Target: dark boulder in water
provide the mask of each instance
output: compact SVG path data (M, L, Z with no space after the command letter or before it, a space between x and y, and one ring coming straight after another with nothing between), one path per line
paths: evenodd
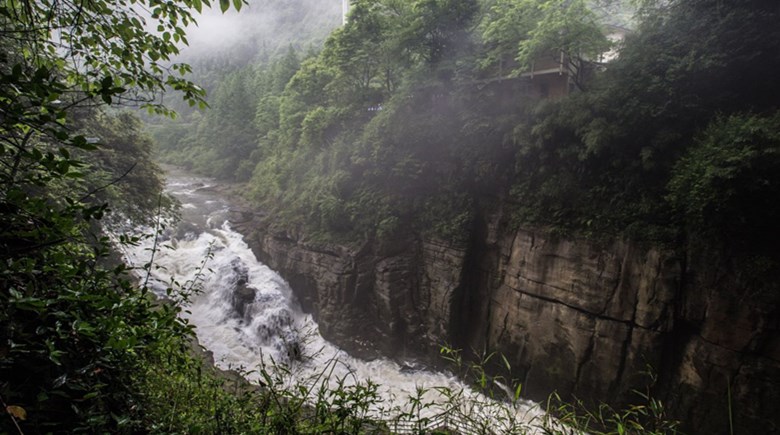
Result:
M247 307L254 302L256 291L257 290L244 284L237 286L231 297L231 305L240 318L245 318Z
M231 306L238 316L242 319L246 317L248 306L255 301L256 293L256 289L247 285L249 277L247 267L241 263L240 259L236 258L231 263L231 267L233 272L229 284L234 288L231 292Z
M198 236L196 235L203 231L196 225L192 223L188 222L180 222L173 237L179 240L184 240L191 241L193 240Z

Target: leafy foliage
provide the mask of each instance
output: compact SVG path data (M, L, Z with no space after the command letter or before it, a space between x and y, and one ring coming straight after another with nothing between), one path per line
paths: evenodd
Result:
M177 342L190 333L189 329L175 317L177 309L172 307L155 307L147 295L133 286L120 265L113 269L105 269L98 264L107 254L106 247L91 252L87 247L70 243L39 250L33 255L16 257L12 267L5 268L3 276L4 293L2 315L4 352L0 368L3 374L2 396L6 402L22 406L28 413L22 428L31 432L68 431L133 431L138 425L141 410L132 376L142 368L149 353L167 342Z
M130 217L148 213L159 206L160 181L149 157L150 144L139 132L139 123L131 116L96 110L97 105L141 101L157 112L169 113L154 97L167 86L180 90L192 104L202 103L202 90L179 76L189 68L178 64L165 69L157 62L169 60L178 50L173 42L186 41L182 27L193 20L189 7L200 8L201 2L100 2L79 3L42 1L4 2L0 9L0 147L0 242L2 262L0 269L0 397L14 412L0 422L3 432L135 432L141 430L142 406L134 376L155 353L166 347L181 349L191 329L175 316L181 307L155 304L144 288L138 288L124 266L110 253L109 240L101 231L100 221L109 207L104 201L118 198L117 207L125 209ZM159 33L148 33L141 9L147 7ZM135 240L122 237L124 244Z
M685 218L689 231L700 238L722 240L732 249L768 254L774 250L770 241L776 239L777 233L775 222L780 218L780 211L776 200L780 184L777 168L780 163L780 113L776 112L765 116L739 114L724 118L716 118L699 136L695 144L676 164L669 182L669 199Z
M597 234L626 232L642 239L673 241L677 239L680 219L667 199L667 187L676 164L695 142L694 138L717 117L729 114L770 113L776 109L776 102L765 98L777 86L763 67L779 63L774 21L777 17L778 7L761 2L746 2L719 7L710 1L673 2L667 7L648 15L636 33L627 40L619 58L595 81L590 90L560 102L540 106L532 122L533 128L520 129L521 135L530 145L520 149L514 195L522 207L521 214L526 221L552 223L561 228L585 229ZM752 22L749 30L739 23Z
M144 119L151 134L161 146L158 157L164 162L185 166L206 174L222 178L243 181L248 179L260 157L257 152L258 142L264 140L269 129L261 124L276 125L279 121L278 97L302 61L315 46L319 46L331 30L341 22L340 6L339 2L324 2L317 0L296 0L292 1L258 0L235 17L229 18L241 32L240 40L211 38L200 46L186 47L177 58L192 64L192 80L197 81L208 93L211 110L203 111L169 100L165 101L180 115L173 120L156 117ZM264 114L263 122L254 120L255 112Z
M176 43L187 43L184 27L195 22L191 9L200 11L204 2L197 0L182 2L133 1L80 3L42 0L6 3L0 10L5 35L4 42L6 50L36 66L58 71L69 91L83 92L88 98L97 97L108 103L132 100L146 103L150 109L164 113L168 112L156 99L167 86L182 92L185 98L193 104L202 103L203 90L179 76L190 70L186 64L165 65L179 50ZM148 32L149 27L155 28L157 32Z
M534 68L536 62L556 64L562 62L561 67L567 69L573 81L581 90L584 86L589 67L610 45L604 33L601 21L586 0L549 0L545 1L523 0L497 0L490 3L479 25L479 33L487 48L481 60L481 66L486 69L497 68L498 75L523 73Z
M610 45L601 28L594 13L587 4L585 0L553 0L540 3L537 7L541 15L539 20L529 33L528 37L520 42L517 59L521 66L527 67L540 59L552 55L554 61L556 56L562 56L572 78L575 84L582 90L587 74L587 69L590 65L590 61L596 60L602 53L606 52Z

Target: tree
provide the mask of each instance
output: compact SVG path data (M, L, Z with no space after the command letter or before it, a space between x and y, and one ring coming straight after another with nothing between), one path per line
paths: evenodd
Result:
M328 91L328 85L332 82L336 71L318 58L310 58L303 62L300 69L290 80L280 100L279 107L281 143L286 146L295 146L300 138L302 124L308 113L314 111L319 107L327 106L332 97Z
M780 194L780 173L777 169L780 165L780 113L776 112L765 116L746 114L733 115L727 118L716 118L696 139L695 143L676 164L669 182L669 198L672 204L684 218L688 231L694 236L711 242L718 241L725 244L730 251L743 251L762 254L775 254L774 242L780 235L776 224L780 218L780 206L777 199Z
M326 42L324 54L324 58L338 68L345 78L357 92L366 93L370 88L374 80L382 71L381 47L385 36L386 26L382 19L380 9L382 4L376 0L361 0L353 3L346 25L336 30Z
M583 89L587 65L596 59L609 48L610 44L595 16L588 6L585 0L547 0L538 5L540 19L536 25L529 33L529 38L520 42L517 60L524 67L532 66L535 61L547 57L563 63L574 83L578 88Z
M232 72L226 75L211 95L211 110L206 113L198 127L195 141L201 149L199 158L201 170L207 170L209 175L232 180L248 178L247 168L237 169L245 162L256 147L257 139L257 132L254 121L257 108L257 97L252 86L254 69L250 66Z
M364 107L377 104L392 94L400 82L402 71L410 66L408 57L401 45L401 30L412 15L410 6L406 3L393 0L359 0L352 3L348 22L341 28L336 30L326 42L322 55L323 61L339 70L335 85L342 87L350 95L347 99Z
M70 187L83 191L91 207L109 203L114 216L121 219L129 219L137 223L151 224L159 210L160 194L164 185L163 175L152 159L152 141L145 133L141 122L135 114L124 110L118 112L96 109L91 109L86 111L78 121L79 132L97 142L97 150L74 152L75 158L84 163L80 171L84 177L75 179ZM168 205L167 197L162 204Z
M110 116L93 109L109 104L140 103L157 112L170 113L158 98L167 86L179 90L192 105L202 104L203 90L179 76L190 69L182 64L165 65L178 51L176 42L186 42L183 27L194 21L189 7L200 10L203 0L165 1L152 0L80 1L25 0L4 2L0 10L0 237L0 399L15 411L0 418L0 433L146 432L139 420L143 414L142 393L138 391L139 370L154 352L184 348L191 329L176 316L180 306L154 306L146 287L135 286L124 265L111 258L108 240L100 230L100 220L108 209L104 195L123 178L127 168L144 167L149 144L137 135L137 123L126 115ZM146 186L156 193L159 187L152 177ZM223 10L230 6L227 1L220 2ZM146 30L157 23L156 33ZM120 239L133 244L132 237Z
M171 2L152 0L132 1L128 0L79 2L73 1L30 0L8 3L0 10L4 31L4 45L17 60L23 59L32 66L45 67L57 71L70 92L82 91L87 98L100 97L105 103L139 101L160 112L167 112L158 100L166 86L181 91L192 104L202 103L203 90L180 76L190 70L186 64L166 64L179 52L178 43L187 44L184 27L195 22L192 10L200 11L209 2L200 0L186 0ZM223 11L230 7L226 0L221 0ZM240 8L241 2L235 1L235 6Z
M677 162L697 142L695 138L719 116L772 113L778 106L776 96L780 86L770 73L780 66L780 28L775 25L780 13L780 4L759 0L739 2L720 2L716 0L663 2L664 8L644 11L644 18L635 32L628 36L618 58L601 74L595 77L588 90L557 103L545 104L538 109L519 157L518 178L515 188L518 201L528 206L524 213L548 221L552 215L559 225L572 225L592 231L602 225L601 231L624 231L629 227L640 230L638 237L670 239L676 237L670 205L665 198L667 186Z
M600 22L586 0L496 0L488 7L480 25L481 36L487 47L483 67L498 64L499 74L503 73L505 64L513 65L514 73L527 72L536 62L548 60L558 64L567 69L574 82L579 88L583 88L588 64L594 61L611 46L605 35Z
M538 19L538 15L535 0L495 0L487 4L477 29L484 45L484 53L480 66L485 69L496 67L498 76L502 76L516 69L517 65L516 59L520 42L529 38L529 33Z
M478 9L476 0L415 0L412 5L412 20L406 27L405 43L426 63L430 65L436 65L449 54L462 47L466 42L468 26Z

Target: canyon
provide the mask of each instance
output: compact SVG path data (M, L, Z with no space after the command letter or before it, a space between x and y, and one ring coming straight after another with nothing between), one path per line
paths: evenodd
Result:
M371 358L380 355L444 366L438 351L443 344L460 349L503 353L512 367L512 376L523 383L523 395L542 402L554 391L567 400L578 398L590 404L605 402L615 406L643 402L639 394L648 392L663 402L670 417L680 420L686 433L728 433L732 423L736 433L773 433L779 430L776 416L780 414L780 340L776 295L751 295L730 271L728 260L634 243L628 240L596 241L584 238L558 236L549 230L512 227L500 201L479 210L467 244L457 244L411 232L382 239L338 243L312 240L300 229L282 225L245 207L234 210L232 220L260 260L280 273L290 284L304 309L318 321L322 335L358 357Z

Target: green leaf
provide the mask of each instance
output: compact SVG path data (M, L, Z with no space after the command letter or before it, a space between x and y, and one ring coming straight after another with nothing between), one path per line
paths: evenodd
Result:
M236 11L240 11L242 6L243 6L243 0L233 0L233 4Z
M220 0L220 8L223 13L224 13L229 9L230 5L230 0Z
M505 367L508 371L511 371L511 366L504 354L500 354L501 357Z

